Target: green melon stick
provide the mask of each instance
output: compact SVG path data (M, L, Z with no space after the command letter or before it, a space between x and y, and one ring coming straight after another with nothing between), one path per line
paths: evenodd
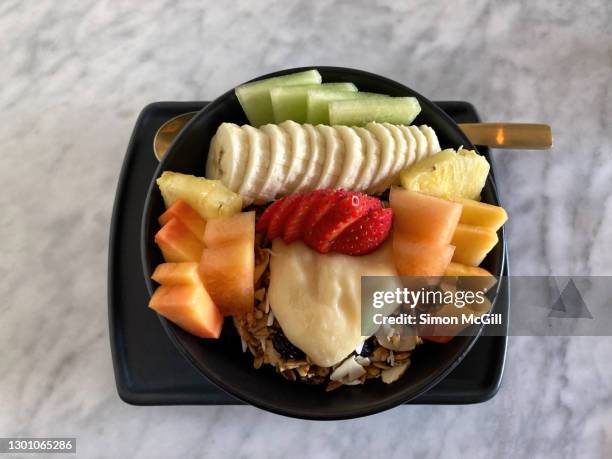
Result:
M421 111L420 105L417 99L413 97L381 97L375 98L348 100L342 100L334 101L329 103L329 112L330 124L335 125L363 126L369 122L373 122L409 125Z
M321 91L318 89L308 90L307 101L307 122L314 125L321 124L330 124L328 104L332 101L345 100L375 98L381 97L385 98L389 96L379 94L364 92L330 91Z
M270 91L275 123L279 123L286 120L292 120L298 123L302 124L307 122L307 99L308 91L315 89L320 91L349 92L357 92L357 88L353 83L347 82L341 82L337 83L326 83L319 85L304 85L274 87Z
M320 85L322 80L321 76L317 70L310 70L266 79L244 84L235 89L235 93L250 123L257 127L274 121L273 112L269 89L280 86L302 85L309 84Z

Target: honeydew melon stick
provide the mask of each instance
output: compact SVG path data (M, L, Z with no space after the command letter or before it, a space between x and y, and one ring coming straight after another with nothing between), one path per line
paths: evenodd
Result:
M303 85L309 84L320 85L322 80L321 76L317 70L308 70L287 75L279 76L244 84L235 89L235 93L249 121L252 125L257 127L274 121L270 92L271 88L282 86Z
M307 122L314 125L321 124L330 124L328 104L332 101L355 99L365 99L374 97L387 98L386 95L364 92L330 91L316 89L308 90L307 101Z
M270 91L275 123L279 123L288 120L292 120L298 123L303 124L307 122L307 99L308 91L315 89L322 91L336 91L357 92L357 88L353 83L347 82L341 82L339 83L326 83L319 85L306 85L284 86L273 88Z
M329 116L331 124L359 126L372 122L409 125L416 117L420 113L421 108L417 99L413 97L388 97L384 98L374 98L354 100L342 100L334 101L329 103Z

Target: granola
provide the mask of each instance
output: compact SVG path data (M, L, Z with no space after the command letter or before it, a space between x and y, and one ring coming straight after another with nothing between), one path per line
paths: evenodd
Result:
M249 351L253 357L253 367L258 369L267 364L275 368L276 372L289 381L325 386L325 391L332 391L344 385L353 385L362 384L371 379L380 379L386 383L392 383L401 377L410 365L411 351L394 351L398 343L394 338L392 341L371 337L343 361L331 367L321 367L313 364L306 355L286 338L268 303L267 291L270 277L269 265L270 249L256 245L255 262L255 309L246 315L233 317L233 322L240 336L243 346L243 351ZM415 345L422 342L417 336Z

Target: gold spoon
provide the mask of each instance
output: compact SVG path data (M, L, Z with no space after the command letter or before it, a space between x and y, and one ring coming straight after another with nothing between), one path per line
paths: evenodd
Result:
M174 117L164 123L157 131L154 137L153 146L154 153L159 162L162 159L172 142L183 128L198 112L194 111L195 112L188 112Z
M542 124L509 123L464 123L458 125L474 145L480 145L494 148L517 149L550 149L553 143L550 125Z
M463 123L458 125L468 137L473 144L496 148L515 149L549 149L552 145L552 135L550 126L543 124L509 123ZM159 128L155 135L153 145L154 152L157 159L161 160L174 139L182 129L193 117L198 112L188 112L170 119Z

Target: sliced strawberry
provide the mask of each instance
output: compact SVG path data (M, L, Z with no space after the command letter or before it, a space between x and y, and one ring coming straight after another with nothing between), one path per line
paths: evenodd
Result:
M321 253L325 253L329 252L334 241L346 228L369 212L373 203L365 194L357 192L345 192L323 215L308 234L306 234L305 241L307 245Z
M307 215L312 206L325 195L325 190L316 190L309 193L305 194L299 205L296 206L291 214L287 216L286 223L283 234L283 239L286 244L289 244L303 237L303 231Z
M305 195L301 194L293 194L282 199L282 203L278 207L273 213L267 230L267 239L272 240L282 235L287 221L287 218L299 204Z
M368 212L367 214L348 226L332 244L332 250L341 253L349 255L363 255L372 252L383 243L388 236L391 227L393 214L392 210L388 208L378 208Z
M382 208L382 204L381 200L375 197L369 196L365 196L366 206L367 204L368 210L371 210L378 209Z
M266 208L262 215L258 220L255 228L256 232L263 233L267 231L269 224L273 216L281 205L284 200L284 197L274 202Z
M346 195L346 192L342 190L322 189L314 191L318 193L318 199L312 204L310 209L304 219L304 225L302 230L303 238L306 239L320 219L323 217L326 212L334 206L339 199Z

